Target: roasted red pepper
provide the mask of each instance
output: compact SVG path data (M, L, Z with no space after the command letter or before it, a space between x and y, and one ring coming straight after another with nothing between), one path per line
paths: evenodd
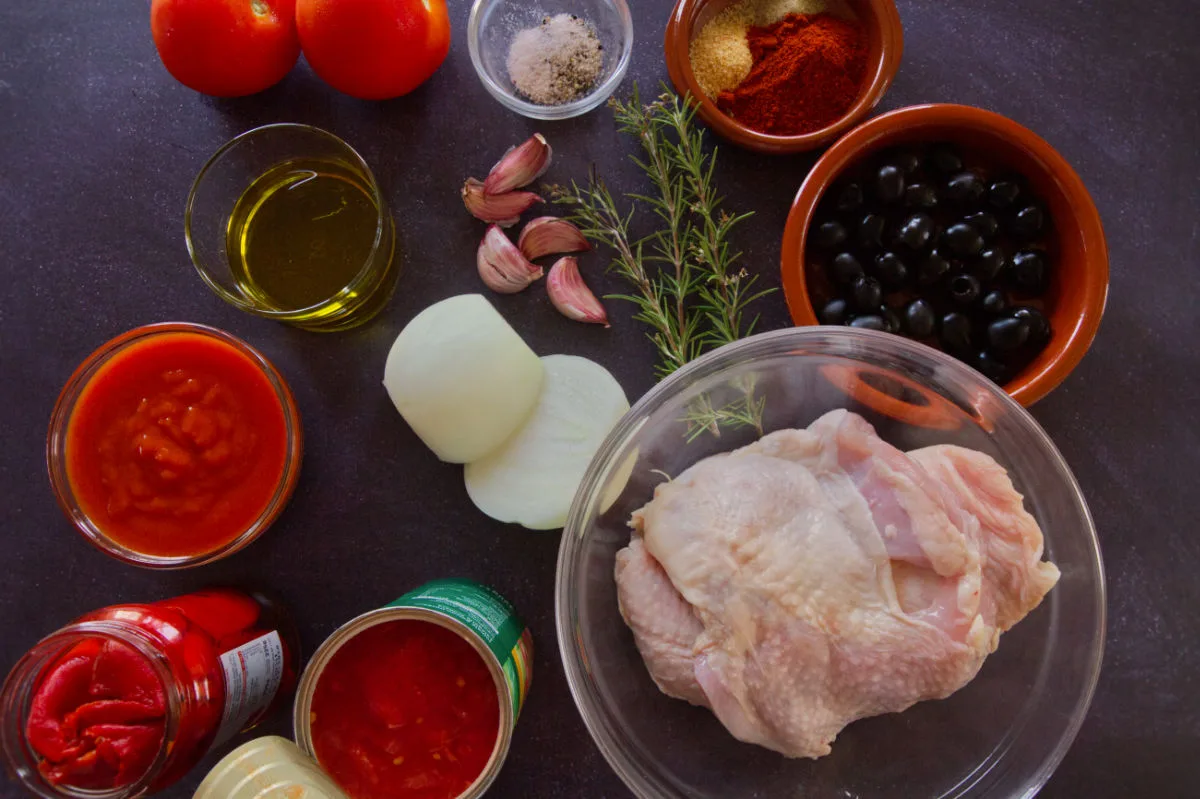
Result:
M44 758L38 767L51 784L68 784L81 788L110 788L130 784L144 773L161 747L167 710L163 681L146 657L125 644L110 640L93 639L74 646L49 670L32 699L26 732L32 747Z
M29 692L29 710L23 726L28 747L38 758L24 769L43 788L158 790L180 778L220 739L254 724L286 699L296 680L296 636L276 606L236 590L215 589L146 605L119 605L95 611L40 642L11 673L4 689L6 708L11 691ZM238 701L226 701L229 679L243 681L230 695ZM10 762L19 755L6 750Z

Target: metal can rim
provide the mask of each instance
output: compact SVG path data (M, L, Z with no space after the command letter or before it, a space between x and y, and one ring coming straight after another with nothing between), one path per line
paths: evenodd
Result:
M366 629L391 621L412 620L432 623L454 632L470 644L486 665L496 688L500 714L496 743L489 759L475 780L456 799L478 799L488 790L501 770L510 748L515 724L510 687L499 660L480 636L463 623L444 613L420 607L388 606L367 611L345 622L326 638L311 657L297 684L293 713L293 737L299 748L320 767L311 736L311 707L315 689L326 666L340 648Z

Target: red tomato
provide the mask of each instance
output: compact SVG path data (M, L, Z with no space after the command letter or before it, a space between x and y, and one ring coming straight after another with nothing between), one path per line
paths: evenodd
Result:
M361 99L387 99L408 93L429 78L446 58L450 43L450 27L445 0L296 0L296 21L304 56L318 76L340 91Z
M279 82L293 67L300 53L295 24L295 0L151 0L151 30L161 60L173 77L194 90L213 96L234 97L257 93Z

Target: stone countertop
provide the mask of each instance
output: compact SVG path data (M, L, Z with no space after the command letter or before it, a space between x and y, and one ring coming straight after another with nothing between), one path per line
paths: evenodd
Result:
M158 61L148 30L146 3L8 1L0 11L0 408L0 530L5 542L0 608L0 667L6 669L36 640L81 613L113 602L166 597L216 582L262 583L280 592L295 611L307 652L343 621L435 576L457 573L491 584L522 610L537 641L534 687L495 797L620 797L628 794L592 744L569 695L558 656L552 601L558 538L492 524L468 504L458 467L436 463L394 411L379 383L386 353L400 326L431 301L480 288L472 263L482 226L463 213L457 190L466 174L482 176L504 149L540 129L551 137L558 157L548 179L582 178L593 161L622 189L641 185L624 157L632 151L604 108L565 123L535 123L503 110L483 89L470 66L465 37L468 2L450 0L454 41L448 60L428 83L406 98L377 104L355 101L325 86L302 64L274 89L239 101L203 98L173 81ZM1062 2L1035 0L898 0L906 34L904 63L880 109L931 101L963 102L996 110L1039 132L1072 163L1092 192L1106 226L1113 274L1108 312L1091 352L1063 385L1031 410L1070 463L1090 503L1101 538L1110 592L1106 662L1091 712L1072 749L1041 795L1052 799L1192 796L1200 782L1200 536L1193 534L1200 455L1200 293L1197 289L1200 61L1190 0ZM307 452L298 492L274 529L246 551L207 568L156 574L119 565L80 540L57 508L44 473L45 427L57 393L74 367L99 344L138 324L180 319L215 325L253 342L289 377L305 420ZM371 325L333 336L306 333L241 314L203 289L182 242L182 212L189 185L208 155L235 133L276 120L305 122L331 130L355 146L377 173L396 219L404 271L395 300ZM594 358L612 370L633 399L651 387L654 352L626 306L612 305L613 329L578 326L560 317L537 290L496 302L538 352L565 351ZM731 207L757 211L738 238L748 268L777 285L779 239L789 203L813 158L770 158L723 147L717 180ZM637 41L627 81L651 90L665 75L660 45L669 2L633 2ZM763 303L763 329L789 324L781 294ZM188 797L216 755L162 796ZM291 723L281 714L263 730L287 734ZM20 795L13 782L0 782L0 798ZM617 287L612 277L597 280L598 294Z

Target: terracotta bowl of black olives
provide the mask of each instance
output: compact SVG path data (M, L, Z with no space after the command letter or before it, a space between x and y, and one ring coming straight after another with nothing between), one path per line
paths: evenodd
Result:
M1030 406L1058 385L1082 358L1092 342L1105 306L1108 283L1107 248L1099 215L1082 182L1065 160L1039 136L1001 115L971 107L941 104L903 108L875 118L849 132L820 158L798 192L785 227L782 257L783 282L791 316L797 325L847 325L903 335L953 355L1001 385L1017 402Z

